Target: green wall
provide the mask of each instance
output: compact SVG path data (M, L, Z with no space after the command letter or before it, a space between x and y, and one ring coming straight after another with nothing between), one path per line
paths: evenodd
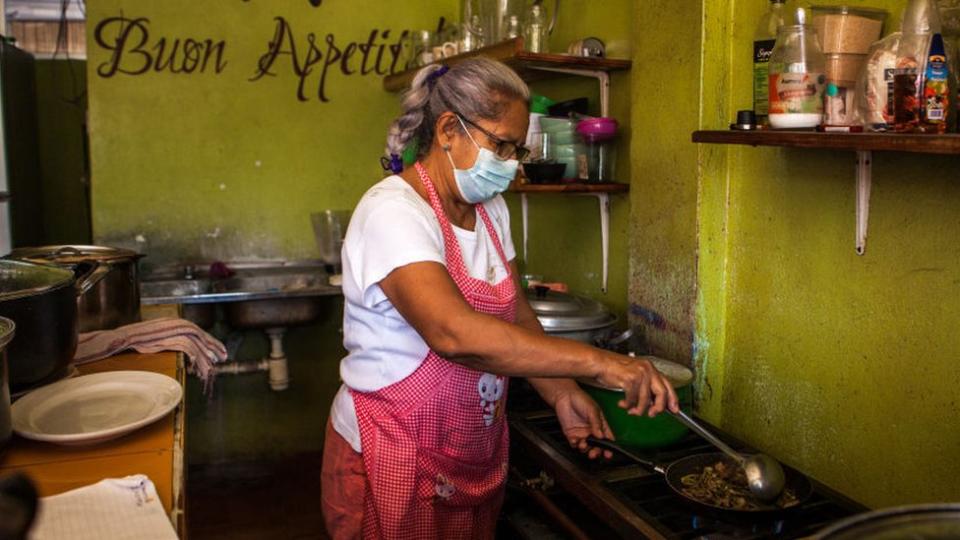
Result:
M326 76L327 103L317 98L329 33L345 54L350 41L366 42L372 29L391 30L391 44L404 28L434 28L440 15L450 18L458 10L455 0L427 0L404 10L377 0L328 0L316 9L305 0L286 1L99 0L88 4L88 68L94 233L98 243L132 247L148 254L144 268L195 262L316 258L317 254L308 214L326 208L352 208L365 190L383 176L379 163L388 124L398 112L398 97L384 92L379 74L361 75L362 57L354 51L345 76L336 64ZM339 386L338 363L343 354L341 332L342 300L326 299L323 319L313 325L291 330L286 340L292 381L287 392L270 392L265 373L221 378L211 399L203 396L195 378L188 384L188 455L191 463L209 463L319 451L322 446L323 427L334 394ZM121 27L118 23L106 26L98 46L96 28L101 22L121 14L130 19L146 17L149 36L142 50L155 57L162 37L167 57L177 37L181 63L185 39L225 41L224 67L218 75L211 59L206 73L150 72L140 75L101 76L97 70L108 69ZM292 24L301 67L307 50L307 33L315 33L324 56L305 76L305 102L297 98L299 78L293 71L291 55L278 56L272 75L251 83L260 59L273 38L278 15ZM121 67L137 72L143 63L143 53L132 53L141 38L140 27L133 26ZM250 332L238 359L255 360L267 354L266 340L260 333Z
M960 188L955 181L956 158L885 153L875 155L870 231L866 256L854 253L854 154L845 152L694 145L689 141L692 128L725 129L738 109L750 107L750 45L754 24L767 3L759 0L703 0L699 2L639 2L638 18L645 28L656 20L665 31L637 33L634 48L652 54L634 74L634 103L652 103L652 107L633 109L634 123L659 126L650 149L637 139L631 148L634 173L631 273L651 267L649 284L632 284L630 301L643 306L658 305L658 294L674 295L680 306L664 301L667 321L694 330L687 356L668 332L649 331L656 347L697 365L700 414L827 484L871 506L960 499L960 428L957 424L960 341L954 329L960 315L960 249L952 242L960 233ZM641 228L639 172L655 179L645 185L644 199L659 218ZM899 12L904 2L875 0L847 4L872 5ZM655 255L635 252L660 238L664 245ZM664 107L670 99L654 92L662 83L678 106ZM669 59L670 42L684 44ZM645 77L660 72L666 84ZM695 305L693 320L683 315Z
M350 42L365 43L372 29L392 30L389 39L377 38L376 44L395 43L405 27L434 27L440 15L450 18L458 8L453 0L420 1L414 9L400 9L377 0L328 1L315 8L305 0L284 2L235 0L218 2L101 0L90 4L88 15L90 119L95 234L97 241L136 247L150 254L147 263L249 259L308 258L317 256L308 214L326 208L351 208L365 190L383 176L379 163L387 126L397 112L396 97L383 92L377 73L360 74L362 57L355 47L347 67L352 75L341 74L339 61L328 70L324 87L329 103L320 102L318 94L328 51L326 37L331 34L337 47L346 53ZM97 45L97 25L122 13L128 18L146 17L149 35L142 49L151 57L166 60L176 38L226 43L221 73L215 73L216 55L211 56L205 72L179 73L149 71L141 75L116 74L108 79L97 72L110 70L109 62L122 26L117 22L102 27L106 47ZM290 42L284 35L282 53L272 67L273 74L251 82L276 30L275 17L283 17L292 27L298 63L305 72L302 102L298 98L299 77L294 73ZM136 26L130 32L121 68L138 72L144 64L145 54L132 52L144 33ZM306 68L309 33L315 33L321 56L319 63ZM181 69L186 42L181 41L174 68ZM159 39L166 38L164 54L158 56ZM389 68L388 52L381 67ZM372 50L371 65L379 49Z

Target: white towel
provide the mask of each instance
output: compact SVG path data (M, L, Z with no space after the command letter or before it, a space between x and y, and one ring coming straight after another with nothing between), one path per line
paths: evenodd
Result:
M160 501L154 485L146 475L136 475L118 479L106 479L94 484L57 495L40 499L39 511L35 522L28 536L29 540L176 540L177 535Z

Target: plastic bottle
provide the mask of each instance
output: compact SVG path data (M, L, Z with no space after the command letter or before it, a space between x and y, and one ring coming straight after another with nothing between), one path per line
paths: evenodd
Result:
M753 44L753 107L758 123L767 124L769 75L768 68L769 59L775 45L778 30L785 23L783 14L785 0L770 0L769 8L760 19L755 34Z
M950 112L950 71L946 53L946 46L942 36L939 9L934 0L910 0L904 13L903 26L903 35L898 51L896 67L894 71L894 131L905 133L945 133Z
M779 129L805 129L814 128L821 123L823 115L823 93L826 81L825 74L826 61L820 47L815 28L806 24L806 15L804 9L797 9L796 24L782 26L779 31L776 43L769 62L769 121L772 128Z

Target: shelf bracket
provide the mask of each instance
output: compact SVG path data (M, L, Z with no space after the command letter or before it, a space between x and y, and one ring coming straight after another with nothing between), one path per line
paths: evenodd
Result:
M522 237L523 245L522 244L524 264L528 261L528 240L529 230L528 223L529 213L528 198L526 193L520 193L521 204L522 226Z
M609 105L610 77L609 73L605 71L582 69L558 68L551 68L532 66L530 69L580 76L591 77L598 79L600 90L601 117L609 117Z
M872 178L872 151L857 151L856 178L856 253L861 256L865 254L869 217L869 212Z
M609 263L609 230L610 198L608 193L586 193L581 195L596 197L598 201L600 214L601 244L602 270L602 285L601 289L603 293L607 292L608 285ZM524 263L528 262L529 210L527 193L520 193L521 203L522 228L523 244L523 253Z
M591 193L586 195L596 197L598 201L600 214L601 236L602 277L602 284L601 291L606 294L608 287L609 257L609 229L610 199L608 193Z

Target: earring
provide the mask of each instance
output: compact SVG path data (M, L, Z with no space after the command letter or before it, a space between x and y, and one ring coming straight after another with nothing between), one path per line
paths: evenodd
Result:
M451 150L452 146L449 144L444 144L442 147L443 150L447 152L448 152Z

